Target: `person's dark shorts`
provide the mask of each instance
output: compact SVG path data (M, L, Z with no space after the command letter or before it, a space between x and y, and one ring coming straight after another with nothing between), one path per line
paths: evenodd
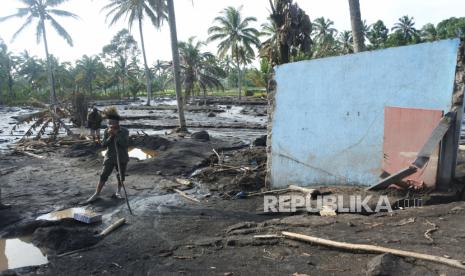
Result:
M103 165L103 167L100 176L100 181L102 182L106 182L113 171L113 169L116 169L118 172L118 167L116 163L109 160L106 160ZM125 176L127 165L127 163L122 163L120 164L121 168L121 172L122 171L120 175L121 175L122 181L125 181Z

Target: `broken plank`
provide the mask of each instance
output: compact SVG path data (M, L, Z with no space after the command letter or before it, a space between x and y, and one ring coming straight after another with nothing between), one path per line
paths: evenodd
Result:
M453 121L454 115L455 117L455 112L449 112L444 116L433 131L429 138L420 151L417 155L417 159L413 163L416 167L421 168L429 161L430 157L443 138L446 133L449 129Z
M409 166L409 167L402 170L382 180L374 185L367 188L366 190L377 190L386 189L390 185L395 183L403 179L404 178L413 174L418 170L415 166Z

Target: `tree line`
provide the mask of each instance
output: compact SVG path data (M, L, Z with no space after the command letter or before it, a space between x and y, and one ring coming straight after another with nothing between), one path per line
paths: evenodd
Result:
M265 87L274 65L290 62L354 53L359 46L368 51L456 37L465 38L465 18L449 18L435 25L430 23L418 28L413 17L406 15L400 18L394 25L389 27L381 20L370 23L363 21L355 29L360 35L353 35L351 30L337 30L330 18L318 17L313 20L292 0L270 0L270 19L258 27L256 17L244 17L241 7L227 7L213 20L214 24L208 30L209 38L205 41L200 41L194 37L178 43L176 36L172 41L173 57L177 54L179 58L177 71L173 69L177 61L151 61L147 60L143 30L145 24L151 27L160 28L163 22L169 20L169 0L109 0L104 9L109 26L121 20L127 20L128 29L120 30L98 55L85 56L74 62L61 61L48 51L47 35L48 27L53 29L70 45L74 44L72 37L58 21L59 16L80 19L76 14L56 8L66 0L20 0L24 5L15 14L0 18L0 22L16 17L25 19L23 24L13 36L13 40L28 26L35 22L37 43L43 42L45 54L43 59L33 56L26 50L20 53L10 53L4 40L0 40L0 101L7 102L23 101L32 97L43 99L49 98L52 104L78 93L83 93L93 98L106 97L135 97L143 93L147 96L149 105L154 93L161 93L169 88L178 91L178 99L182 105L191 96L224 89L237 88L239 98L243 93L243 87ZM217 55L204 50L206 43L218 43ZM140 46L131 33L133 25L137 27ZM250 65L258 58L260 62L259 69ZM176 88L176 72L179 84Z

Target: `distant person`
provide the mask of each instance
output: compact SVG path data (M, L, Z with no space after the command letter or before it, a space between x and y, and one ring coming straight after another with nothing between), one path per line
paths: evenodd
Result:
M90 130L90 134L94 142L97 138L97 140L100 144L100 130L103 118L102 117L99 111L94 104L92 111L88 114L87 123L87 125Z
M121 195L121 187L122 189L121 181L124 182L127 165L129 161L128 149L129 137L129 130L119 125L121 118L114 107L104 110L105 116L108 120L108 127L104 132L104 136L101 144L103 148L107 149L104 159L103 166L100 176L100 179L95 192L87 201L88 204L99 198L102 189L114 169L118 171L120 179L118 179L118 187L114 196L117 198L123 198ZM121 171L117 168L120 167ZM115 145L115 140L116 142L116 148ZM119 160L119 166L118 163L118 158Z

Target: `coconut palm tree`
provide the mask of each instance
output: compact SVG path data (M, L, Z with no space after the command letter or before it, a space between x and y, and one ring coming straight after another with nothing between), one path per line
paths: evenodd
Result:
M332 20L320 17L315 19L313 23L314 29L314 40L316 43L316 47L315 51L314 56L318 58L336 55L338 51L337 50L337 42L335 38L337 34L337 30L333 27L334 23Z
M438 33L436 28L433 24L429 23L425 25L424 25L422 29L421 30L421 36L424 41L430 41L428 42L434 41L438 39Z
M314 20L313 23L315 34L314 32L314 37L319 43L323 43L329 39L329 38L333 38L336 33L337 35L337 30L333 27L335 23L331 20L323 17L319 17Z
M236 66L238 74L238 81L239 99L241 99L242 85L241 58L240 55L240 49L243 48L249 53L254 53L253 46L259 48L260 44L258 37L260 35L259 31L254 28L249 26L251 23L256 21L256 17L250 17L242 18L241 11L241 7L237 9L233 7L228 7L221 12L222 15L215 18L213 21L219 25L210 27L208 31L210 35L208 42L216 41L220 41L218 48L218 53L222 58L229 52L236 62Z
M155 92L156 91L160 91L164 92L165 90L166 85L169 78L169 73L168 69L171 68L171 64L168 62L157 60L151 69L154 77L154 82L153 82L156 88Z
M28 51L24 50L20 55L18 60L19 66L17 73L24 78L29 85L30 92L38 92L39 87L43 86L44 82L46 86L47 78L47 71L46 66L43 61L34 56L31 56Z
M270 22L265 23L261 25L262 29L260 36L262 36L266 38L266 40L261 43L261 46L259 52L261 57L273 57L270 59L276 59L279 54L279 50L278 31L276 24L272 21L270 19Z
M191 37L187 42L179 42L180 55L181 73L185 91L185 97L186 99L193 94L195 88L199 87L203 92L204 99L206 99L206 90L209 88L224 89L222 84L220 78L226 77L225 72L222 70L213 54L209 52L202 52L202 48L205 44L201 42L195 42L195 38Z
M111 17L110 26L114 25L117 22L124 16L128 19L129 29L131 29L134 22L138 22L143 57L146 80L147 98L148 96L147 105L150 105L152 95L151 82L151 74L149 69L146 55L143 31L143 20L147 17L151 20L153 25L157 28L161 26L163 21L167 18L167 13L166 2L162 0L110 0L109 4L103 7L103 10L108 10L107 19Z
M98 74L103 66L98 56L91 57L84 55L81 59L76 62L76 69L79 73L78 72L77 78L83 82L87 89L87 90L91 96L93 93L93 84Z
M406 15L402 17L401 17L397 23L396 22L392 28L392 32L393 31L399 32L406 43L412 42L418 35L418 30L414 27L415 25L414 18Z
M57 99L54 84L53 74L50 57L48 46L46 27L46 22L49 22L51 25L64 40L71 46L73 46L73 41L71 37L64 28L55 18L54 16L78 19L78 16L70 12L64 10L56 9L57 6L67 1L68 0L20 0L26 7L18 8L16 13L5 17L0 18L0 22L14 18L22 18L26 17L26 21L17 31L13 36L12 40L14 40L22 31L36 20L38 21L36 29L37 44L43 39L48 69L48 80L50 88L50 102L53 107L57 104Z
M370 43L370 48L375 49L385 48L388 37L389 31L382 20L379 20L372 24L367 36Z
M174 5L173 0L166 0L168 8L168 16L170 31L171 43L173 62L173 72L175 84L175 88L177 101L177 105L179 117L179 131L186 132L187 128L184 113L184 105L182 96L181 83L180 70L181 72L179 53L177 34L176 19Z
M353 37L354 51L357 53L365 50L365 46L364 39L367 33L364 27L365 24L362 23L361 16L359 0L349 0L349 4L351 23Z
M1 40L0 43L0 89L1 91L2 80L6 80L5 81L8 91L8 96L11 98L9 99L14 98L13 83L13 69L14 69L17 58L9 51L6 45ZM2 94L0 90L0 102L2 101L1 98Z
M347 30L339 33L338 40L340 47L341 53L344 54L349 54L354 52L353 45L353 41L352 32Z

